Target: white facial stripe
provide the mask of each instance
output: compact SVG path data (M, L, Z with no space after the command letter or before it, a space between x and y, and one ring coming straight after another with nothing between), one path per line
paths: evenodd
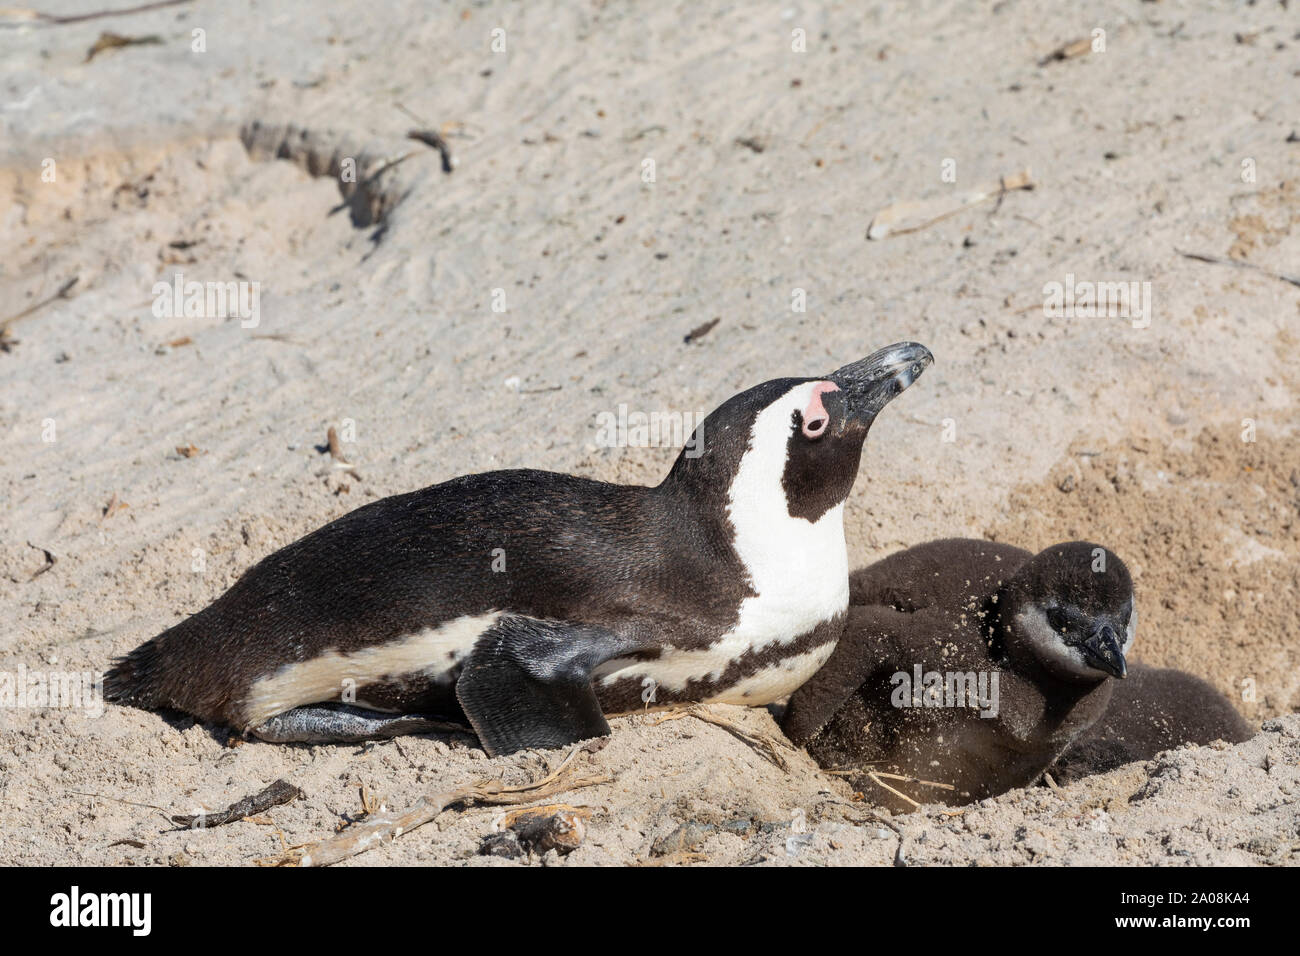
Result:
M1134 642L1136 633L1138 614L1135 600L1131 609L1129 622L1121 649L1126 658Z
M843 501L831 508L815 522L791 516L782 484L794 411L806 408L819 382L800 383L758 415L752 429L749 450L745 453L729 491L728 513L735 531L735 546L756 595L743 602L739 622L728 637L738 637L756 650L774 642L788 642L843 611L848 606L848 562L843 530Z
M1029 606L1019 612L1014 621L1018 633L1024 637L1040 660L1060 671L1082 677L1097 678L1100 672L1088 665L1081 651L1066 644L1059 633L1053 629L1049 623L1044 609L1037 606Z
M759 413L753 425L748 446L729 490L728 512L735 532L735 546L755 595L743 600L735 627L705 649L666 651L659 659L643 661L623 657L598 666L594 675L604 687L626 677L640 681L647 677L668 690L682 692L690 681L718 680L733 661L774 644L788 645L848 608L848 563L843 531L843 502L829 509L817 522L791 517L782 484L794 411L806 409L819 382L800 383ZM835 647L833 642L787 659L725 692L718 700L728 700L750 688L751 695L742 702L752 705L766 704L793 691L819 667Z
M330 649L307 661L285 665L274 673L255 682L241 705L246 727L255 727L278 714L304 704L336 700L342 691L344 680L352 680L357 688L386 679L418 673L435 678L457 666L468 656L477 640L499 618L500 612L494 611L483 615L459 617L436 628L430 628L383 644L345 653Z

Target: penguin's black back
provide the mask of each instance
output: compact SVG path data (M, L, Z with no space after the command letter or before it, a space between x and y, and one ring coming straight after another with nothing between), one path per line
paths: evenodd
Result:
M554 620L572 619L580 607L583 622L615 628L634 615L690 616L672 623L705 631L727 626L740 602L734 552L698 521L687 532L665 515L688 517L689 499L667 508L660 498L673 490L619 485L537 470L507 470L457 478L433 487L369 503L264 558L209 606L128 654L105 677L105 696L144 707L173 707L207 719L239 725L233 694L280 665L305 661L330 648L345 654L464 616L503 610ZM683 579L701 582L703 598L686 606L675 593ZM726 578L730 569L734 585L708 591L708 582Z

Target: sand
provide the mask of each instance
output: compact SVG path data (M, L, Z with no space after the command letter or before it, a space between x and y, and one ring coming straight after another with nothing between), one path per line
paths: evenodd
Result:
M819 375L900 338L925 342L938 361L875 425L845 520L854 565L936 536L982 535L1032 548L1080 536L1106 542L1134 569L1142 618L1136 657L1205 676L1262 730L1243 745L1183 749L1060 789L1032 786L950 815L934 807L882 823L863 796L793 752L784 771L735 736L694 719L618 718L608 747L587 759L614 780L558 798L592 810L584 847L534 864L1179 864L1295 863L1300 685L1300 450L1296 430L1298 287L1274 277L1300 263L1300 159L1293 99L1300 25L1280 5L1004 2L990 9L951 1L742 9L725 5L567 4L275 3L200 3L66 26L0 25L0 321L75 286L9 327L0 366L0 671L92 672L215 598L257 559L362 503L478 470L535 466L620 481L657 482L676 450L597 447L600 412L706 412L737 390L780 375ZM469 737L411 738L364 747L229 746L224 731L131 709L0 708L0 863L243 864L321 835L360 811L359 783L394 807L483 776L526 781L559 753L487 759ZM350 864L515 864L474 854L500 810L459 809ZM1036 184L903 236L866 241L872 216L893 202L932 201L1028 167ZM154 314L154 283L186 280L259 283L258 322ZM1044 286L1068 279L1150 283L1150 319L1044 315ZM307 794L256 822L178 832L159 814L221 808L280 777ZM1104 28L1106 50L1039 65L1048 52ZM414 127L443 130L456 165L447 175L436 150L403 137ZM163 40L86 55L103 30ZM343 432L351 473L320 452L331 424ZM719 710L757 733L778 734L766 711ZM1187 259L1178 251L1233 258L1265 272ZM48 0L45 12L85 11L96 5ZM330 176L355 159L359 184Z

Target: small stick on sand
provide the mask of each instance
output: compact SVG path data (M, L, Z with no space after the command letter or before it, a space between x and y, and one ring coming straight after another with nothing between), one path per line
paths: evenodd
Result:
M122 501L116 493L114 493L108 503L102 510L102 515L105 519L111 517L115 514L130 507L126 502Z
M134 806L152 809L158 811L170 824L171 820L164 808L154 805L96 793L79 791L73 791L69 790L68 793L108 800Z
M331 425L327 432L327 449L334 463L333 468L345 471L358 481L363 481L362 476L344 455L341 448L341 443L335 427Z
M347 458L342 454L341 445L335 426L331 425L327 431L327 449L333 460L343 465L349 465Z
M372 816L385 810L385 806L383 800L370 792L363 781L358 784L359 790L359 796L362 806L364 815Z
M504 786L498 781L482 781L443 792L426 794L410 809L402 813L382 812L348 827L336 836L297 847L287 848L278 856L256 860L259 866L326 866L359 854L385 842L389 842L437 817L443 810L455 804L477 801L482 803L505 805L526 803L572 790L608 782L613 779L607 775L575 776L571 765L579 753L593 752L591 744L574 748L555 769L539 780L520 786Z
M906 775L902 775L880 771L874 773L879 776L903 782L935 787L947 790L956 790L955 786L950 784L926 780Z
M879 786L910 804L915 809L919 809L921 804L912 798L886 783L881 779L881 775L874 772L869 772L865 775Z
M49 549L39 546L28 540L28 546L42 552L45 560L44 564L30 576L28 580L32 580L51 569L57 562L56 556Z
M1092 43L1092 37L1084 37L1060 46L1039 60L1037 65L1044 66L1055 61L1063 61L1085 55L1091 51Z
M140 45L163 45L163 39L156 34L134 37L106 31L101 33L94 45L88 51L84 63L89 63L102 51Z
M720 323L722 317L717 317L696 327L689 332L684 337L684 343L687 344L697 341L705 336L715 327Z
M783 771L789 771L789 766L780 751L778 742L773 738L767 736L752 734L734 723L707 710L701 705L693 705L684 709L670 712L661 716L653 722L652 726L689 716L726 730L750 746Z
M1265 275L1300 287L1300 276L1270 271L1254 264L1244 261L1201 253L1187 252L1175 248L1175 252L1183 257L1212 264L1228 265L1237 268L1258 272Z
M442 170L445 174L451 174L455 166L455 161L443 136L449 126L445 125L442 130L436 131L430 128L411 130L407 132L407 138L424 144L437 150L440 154ZM400 103L395 103L395 107L411 118L427 127L430 126L427 122Z
M954 785L939 782L923 780L919 778L882 771L874 771L864 767L839 770L823 770L827 775L842 776L853 776L864 775L881 787L909 803L915 808L919 808L921 804L895 788L884 782L886 778L895 781L939 788L951 791L956 789Z
M0 12L18 19L33 20L50 25L64 25L102 18L128 15L155 10L192 2L192 0L157 0L157 1L132 7L69 15L54 15L28 9L8 9Z
M10 337L9 332L11 325L29 316L45 306L60 299L68 298L69 293L79 280L78 275L66 281L54 294L30 306L0 323L0 351L9 352L12 345L19 344L17 340Z
M890 829L901 838L903 834L902 830L888 818L883 816L881 811L873 807L864 805L858 802L849 802L837 799L832 799L828 802L845 810L850 810L856 813L865 813L869 819L873 820ZM834 771L822 770L823 773L839 776L849 773L857 773L861 771Z
M892 204L876 214L869 225L866 236L869 241L920 231L976 205L994 199L1000 200L1009 192L1020 190L1031 190L1035 188L1030 171L1026 169L959 194L921 201L908 201Z
M190 815L172 815L171 822L183 827L191 827L197 822L202 829L228 824L263 812L273 807L288 803L305 795L301 790L282 779L278 779L258 793L244 798L230 805L227 809L214 813L202 813Z
M437 150L440 154L442 171L446 174L452 173L455 164L448 145L440 133L430 130L408 130L407 138L420 142Z

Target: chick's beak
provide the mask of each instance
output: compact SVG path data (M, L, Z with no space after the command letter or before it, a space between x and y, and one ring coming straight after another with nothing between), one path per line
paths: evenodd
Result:
M1127 667L1120 640L1115 630L1108 624L1103 624L1092 631L1086 639L1078 646L1088 664L1092 667L1117 678L1126 678Z

